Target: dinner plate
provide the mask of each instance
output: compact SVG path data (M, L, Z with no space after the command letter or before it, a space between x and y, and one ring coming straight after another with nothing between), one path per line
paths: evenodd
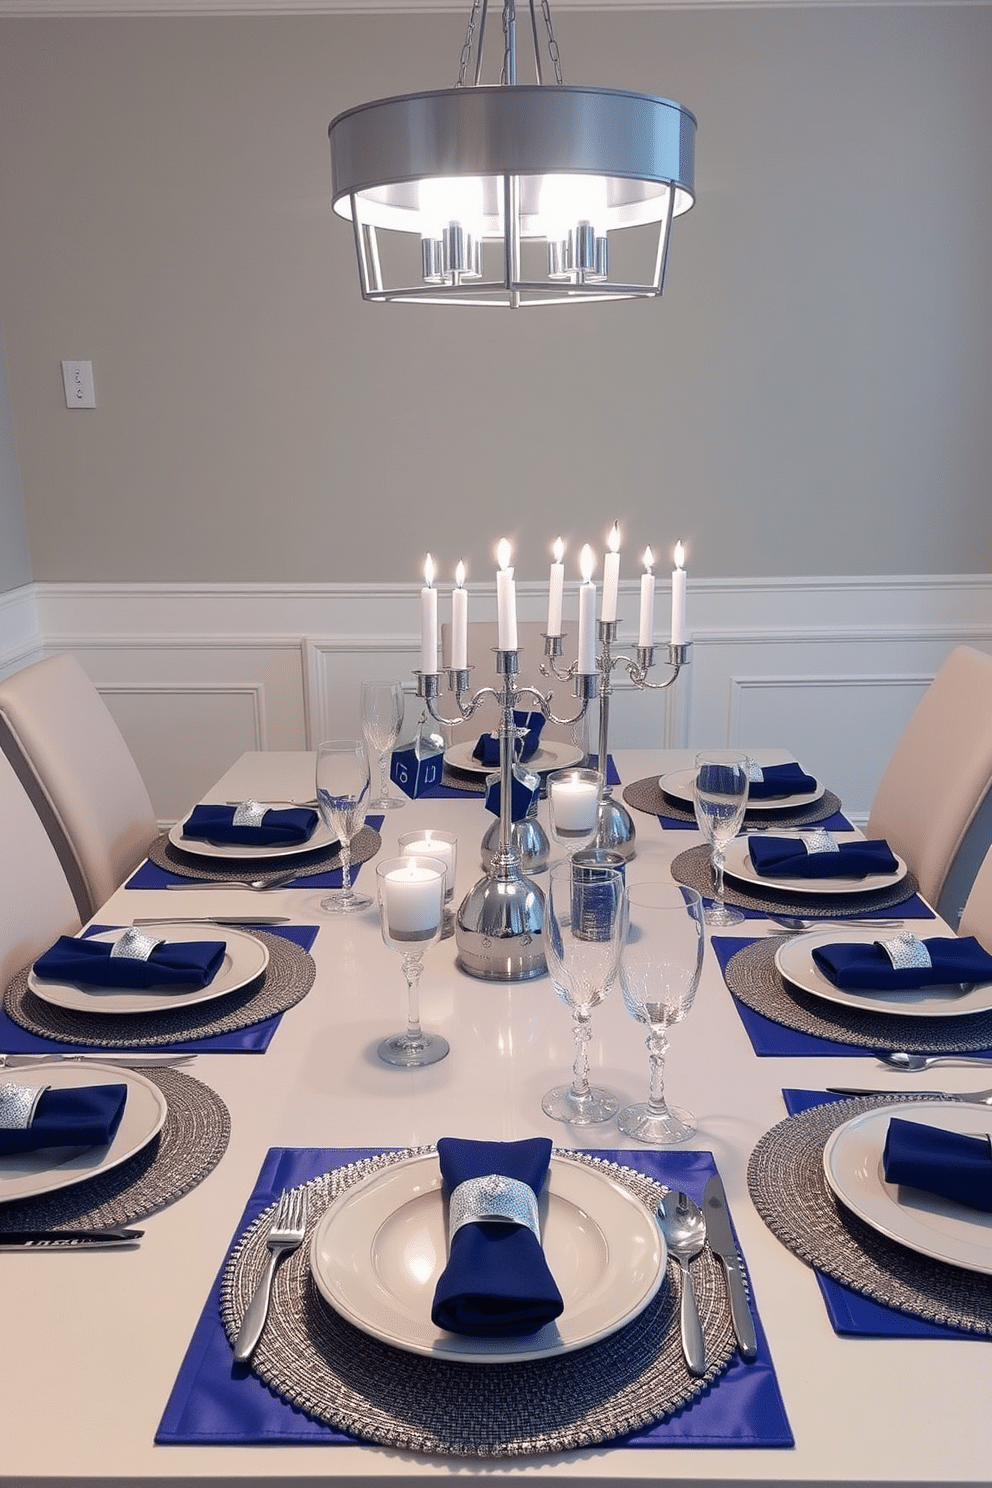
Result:
M816 948L833 943L871 943L885 936L885 931L866 932L855 926L812 932L782 942L775 954L775 963L784 980L803 991L833 1003L874 1013L883 1013L909 1017L950 1017L974 1014L992 1009L992 983L935 985L912 990L886 991L871 989L846 989L835 986L817 965L812 954Z
M824 793L824 786L817 781L812 791L771 799L748 801L747 810L771 814L776 812L789 813L819 801ZM658 783L663 792L691 808L694 802L693 789L697 771L693 768L671 772L660 777Z
M882 1158L889 1122L893 1115L959 1133L982 1136L992 1134L992 1109L982 1104L931 1101L888 1104L855 1117L835 1130L825 1145L823 1162L826 1181L840 1201L877 1231L927 1257L986 1274L992 1274L992 1214L970 1209L922 1190L887 1183L883 1177Z
M446 1332L433 1325L430 1315L436 1283L447 1261L446 1208L437 1153L405 1158L356 1184L330 1206L314 1234L311 1250L311 1272L324 1299L357 1328L397 1348L463 1363L506 1363L548 1357L581 1348L614 1332L642 1311L659 1287L665 1274L666 1252L658 1224L648 1208L607 1172L566 1158L552 1157L541 1205L542 1240L548 1263L566 1305L560 1317L531 1336L508 1338L469 1337Z
M121 1122L110 1144L102 1146L51 1148L0 1157L0 1203L35 1197L77 1184L119 1166L146 1146L160 1130L167 1116L167 1101L158 1086L137 1071L93 1062L74 1064L60 1061L9 1071L5 1079L0 1071L0 1084L8 1078L17 1083L61 1089L107 1084L127 1084L127 1098Z
M250 860L285 857L330 851L338 846L338 839L319 815L318 823L312 834L304 843L269 846L247 846L243 844L212 843L204 840L185 838L183 832L186 818L173 826L168 833L168 839L179 851L196 856L224 859ZM272 809L287 809L282 805Z
M872 893L893 887L904 879L907 873L906 863L896 855L897 870L888 874L872 874L862 878L843 877L824 879L769 877L759 875L750 859L747 833L729 842L725 855L725 871L726 877L767 890L805 896L829 896ZM835 833L838 842L859 840L857 833ZM795 836L799 841L799 834L783 832L782 837Z
M542 742L534 755L523 763L524 768L535 773L546 773L576 765L584 759L583 751L570 743L555 741ZM478 743L478 735L475 739L454 744L445 751L444 760L451 768L470 773L488 775L498 771L499 763L486 765L473 758L472 753Z
M269 950L258 938L238 929L208 925L199 926L178 922L155 927L154 939L184 941L226 941L226 950L221 967L209 985L201 989L142 989L111 987L104 988L37 978L32 969L28 975L28 987L40 999L55 1006L88 1013L124 1015L185 1007L215 999L241 989L263 974L269 962ZM124 931L119 928L98 933L93 940L114 942Z

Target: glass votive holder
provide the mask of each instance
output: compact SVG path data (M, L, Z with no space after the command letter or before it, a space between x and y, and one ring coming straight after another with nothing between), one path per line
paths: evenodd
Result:
M451 906L454 894L457 865L457 836L450 832L427 828L402 834L397 838L400 857L419 856L429 856L441 861L445 867L445 910L441 938L448 938L454 933L454 915Z
M603 786L603 776L598 770L582 767L572 767L553 772L547 777L547 793L552 837L569 852L588 847L596 838L599 820L599 810Z

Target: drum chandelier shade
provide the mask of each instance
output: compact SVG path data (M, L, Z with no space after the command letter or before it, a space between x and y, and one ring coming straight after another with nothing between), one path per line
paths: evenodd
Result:
M658 296L663 290L673 220L693 206L695 118L682 105L646 94L563 85L548 8L544 12L557 82L542 82L534 0L530 0L537 84L516 84L515 7L503 6L504 64L498 85L480 83L486 0L480 0L470 19L458 86L382 99L343 112L329 124L333 211L352 222L364 299L410 303L521 306ZM467 62L476 35L476 83L465 85ZM611 259L619 259L624 272L611 278Z

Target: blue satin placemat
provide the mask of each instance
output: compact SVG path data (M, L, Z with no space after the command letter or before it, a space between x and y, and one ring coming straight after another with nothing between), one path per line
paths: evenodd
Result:
M231 1347L220 1319L219 1298L222 1267L199 1320L154 1440L159 1444L252 1444L257 1443L355 1445L355 1439L312 1419L272 1393L256 1376L233 1364ZM717 1385L666 1421L611 1443L618 1447L791 1447L794 1443L761 1321L755 1314L759 1351L757 1360L749 1366L735 1359ZM271 1148L235 1234L239 1234L284 1190L332 1168L370 1156L379 1149ZM701 1202L706 1181L715 1168L712 1153L700 1151L659 1152L595 1151L594 1156L623 1163L684 1190Z
M822 821L808 824L829 831L853 831L853 825L842 813L837 812ZM695 820L685 820L661 814L656 818L664 830L678 830L699 831ZM744 831L748 830L745 823ZM790 828L784 830L799 830Z
M220 1052L263 1053L267 1048L284 1014L279 1013L260 1022L238 1030L196 1039L182 1040L155 1046L155 1053L211 1053ZM73 1053L78 1052L99 1053L98 1047L40 1037L22 1028L12 1020L4 1010L0 1009L0 1048L9 1053ZM309 952L317 936L319 926L290 925L264 927L266 933L283 936ZM92 934L112 927L108 925L92 925L85 934ZM218 939L223 936L223 927L218 927Z

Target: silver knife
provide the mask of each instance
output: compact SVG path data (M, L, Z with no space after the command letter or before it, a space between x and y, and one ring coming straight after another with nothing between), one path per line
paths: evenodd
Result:
M114 1248L137 1245L144 1233L143 1229L70 1230L64 1229L11 1231L0 1230L0 1250Z
M744 1283L742 1265L731 1226L724 1186L718 1173L714 1173L707 1182L704 1197L704 1209L708 1242L723 1264L726 1276L733 1323L741 1358L746 1362L753 1362L757 1355L757 1342L755 1329Z
M226 917L219 916L205 917L188 916L186 917L168 916L133 918L132 923L135 927L165 924L203 924L236 927L261 927L291 923L291 916L265 915L234 915Z
M904 1099L924 1097L958 1101L969 1101L983 1103L981 1097L987 1096L989 1092L952 1092L925 1090L885 1089L877 1089L846 1087L826 1087L827 1093L834 1093L849 1096L890 1096Z
M56 1062L68 1062L86 1064L92 1063L109 1066L138 1069L148 1067L171 1067L190 1064L196 1060L196 1054L136 1053L116 1057L109 1051L105 1053L0 1053L0 1070Z

